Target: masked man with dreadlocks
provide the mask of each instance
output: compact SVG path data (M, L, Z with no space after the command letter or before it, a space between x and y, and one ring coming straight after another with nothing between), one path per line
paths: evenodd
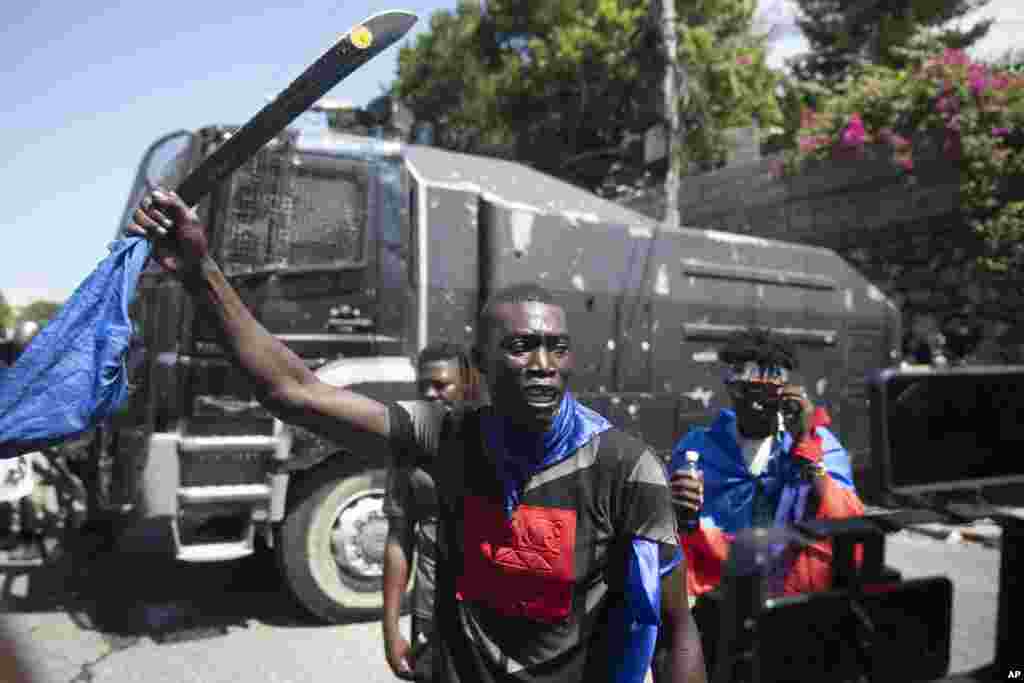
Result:
M437 498L432 467L394 467L390 469L384 502L384 510L389 522L384 561L383 589L384 613L382 622L386 659L394 674L406 680L427 679L432 665L428 647L433 630L436 550ZM460 345L438 342L426 347L417 357L417 392L421 400L439 403L449 412L462 404L480 402L479 374L471 365L469 356ZM413 547L417 555L412 614L411 643L402 636L399 626L401 601L408 584Z
M154 259L177 277L209 320L264 406L285 422L308 429L355 452L393 451L396 467L433 466L438 500L438 521L432 681L439 683L591 683L639 683L649 670L657 633L669 651L662 679L674 683L706 681L700 642L688 605L685 571L665 468L652 449L577 402L568 388L574 357L565 309L545 289L531 285L502 289L491 295L480 316L474 362L487 383L489 405L449 411L434 401L384 402L321 381L302 361L255 319L211 256L207 232L198 215L175 194L158 189L142 200L127 231L154 241Z
M767 330L753 329L736 333L717 354L724 366L725 385L734 409L722 411L710 427L693 428L674 448L670 469L672 490L682 533L681 540L688 559L688 589L697 600L695 611L704 641L705 656L710 663L717 626L702 617L712 608L699 597L719 586L732 535L745 528L783 526L802 520L851 517L863 514L863 505L855 491L848 453L828 428L831 420L824 409L812 406L803 388L792 383L790 373L798 369L794 346L785 338ZM831 576L829 543L824 541L782 557L772 591L789 594L827 589Z

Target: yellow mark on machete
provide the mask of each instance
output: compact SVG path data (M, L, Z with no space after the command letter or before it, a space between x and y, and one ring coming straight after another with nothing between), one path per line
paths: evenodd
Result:
M350 33L350 39L353 45L360 49L366 49L371 46L373 40L373 36L370 30L365 27L360 25L352 29Z

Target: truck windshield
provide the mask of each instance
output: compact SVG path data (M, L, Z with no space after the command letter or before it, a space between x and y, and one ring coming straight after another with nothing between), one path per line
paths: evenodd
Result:
M270 269L356 264L363 263L369 196L368 168L363 161L331 159L329 163L298 163L295 153L283 153L271 147L265 149L235 174L230 182L229 197L223 224L220 260L226 273L233 274Z

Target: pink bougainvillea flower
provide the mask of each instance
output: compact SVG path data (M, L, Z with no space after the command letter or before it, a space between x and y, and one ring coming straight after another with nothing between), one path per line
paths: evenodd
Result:
M969 89L973 95L978 96L984 93L989 86L991 81L987 75L983 73L979 73L970 76L969 85Z
M865 141L865 129L862 119L858 113L854 113L850 116L848 124L842 134L841 139L842 144L849 147L857 147L863 145Z
M946 65L965 65L969 63L968 57L965 51L958 49L947 48L942 59L942 63Z
M741 66L750 66L753 62L753 58L749 55L743 54L736 57L736 63Z
M994 137L1007 137L1010 133L1010 129L1006 127L997 127L993 128L991 132Z
M913 170L914 164L912 157L908 156L900 156L895 159L896 163L904 169L904 170L909 171Z
M1005 74L998 74L990 79L989 85L993 90L998 91L1005 90L1010 84L1010 80Z

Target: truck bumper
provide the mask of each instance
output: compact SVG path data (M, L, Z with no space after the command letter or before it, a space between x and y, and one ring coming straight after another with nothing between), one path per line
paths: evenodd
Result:
M283 519L288 475L276 466L287 458L287 436L240 436L192 437L174 433L155 433L150 437L141 479L140 498L136 507L137 516L127 535L133 549L170 554L180 560L194 562L226 561L253 554L256 526ZM214 481L196 483L194 475L188 485L183 485L183 455L189 455L193 461L206 455L231 462L231 457L242 457L256 460L262 472L258 477L261 481L225 484ZM217 523L229 520L230 524Z

